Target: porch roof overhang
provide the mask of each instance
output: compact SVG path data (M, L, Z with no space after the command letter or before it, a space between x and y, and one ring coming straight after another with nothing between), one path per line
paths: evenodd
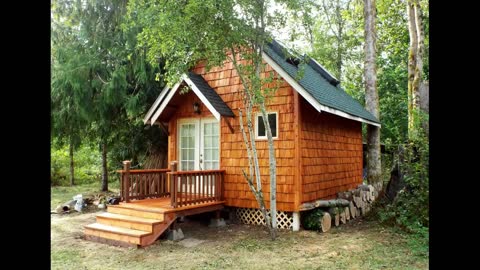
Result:
M217 120L220 120L220 116L229 117L235 117L234 113L215 91L212 87L210 87L203 77L190 71L186 74L182 74L180 81L175 84L172 88L166 86L161 92L147 113L144 118L144 124L154 125L157 120L165 109L168 104L172 99L180 86L184 81L205 105Z

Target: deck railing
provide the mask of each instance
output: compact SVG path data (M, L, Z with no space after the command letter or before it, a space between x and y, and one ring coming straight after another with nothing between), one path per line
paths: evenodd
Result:
M134 170L130 170L130 161L124 161L124 170L119 170L116 172L120 173L121 185L121 201L129 202L132 199L139 199L152 198L165 197L170 195L170 191L168 183L168 179L166 173L170 171L169 169L156 169Z
M170 184L171 204L174 208L201 203L213 202L222 200L223 178L226 170L214 170L192 171L176 171L174 169L167 173L170 179Z

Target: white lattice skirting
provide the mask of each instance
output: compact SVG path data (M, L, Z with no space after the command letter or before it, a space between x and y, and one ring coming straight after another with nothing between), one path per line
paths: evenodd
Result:
M260 209L248 208L236 208L236 216L242 223L246 224L261 225L265 225L265 221L263 217ZM283 229L292 229L293 219L292 212L277 211L277 224L278 228ZM271 211L267 210L267 215L270 216L270 212Z

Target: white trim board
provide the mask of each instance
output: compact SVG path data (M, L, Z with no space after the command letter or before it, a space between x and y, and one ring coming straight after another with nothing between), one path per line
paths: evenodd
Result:
M156 123L155 122L163 111L172 98L175 92L176 92L180 85L181 81L177 83L176 83L171 90L170 90L163 103L161 103L159 108L152 117L150 121L151 126L152 126Z
M144 124L148 124L150 118L161 101L165 95L168 91L168 86L165 86L162 90L152 106L151 106L149 110L145 116L143 120Z
M168 86L164 88L155 102L149 110L147 114L144 119L144 124L151 123L149 124L153 126L167 105L171 100L176 92L183 81L187 82L186 83L199 98L202 102L210 111L215 118L220 122L220 114L213 106L198 88L191 80L186 74L183 74L180 81L175 84L169 92ZM160 104L159 108L155 112L155 108ZM161 102L165 95L166 95L165 99Z
M183 73L182 78L190 87L200 99L206 106L218 121L220 121L220 114L213 106L203 94L191 80L185 73L184 75Z
M382 126L378 123L377 123L355 116L346 113L339 110L322 105L295 80L286 72L271 58L264 52L262 52L262 56L265 61L283 78L300 94L319 112L324 111L334 114L341 117L361 122L380 127Z

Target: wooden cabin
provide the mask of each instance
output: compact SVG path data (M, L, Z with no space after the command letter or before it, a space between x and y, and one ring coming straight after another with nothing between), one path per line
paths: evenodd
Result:
M242 174L242 170L247 168L246 150L239 125L238 109L244 107L241 99L242 85L231 62L224 62L224 65L207 70L201 62L171 88L164 88L144 118L145 124L157 125L168 133L168 163L177 162L175 167L163 170L122 171L122 198L125 203L111 208L119 208L129 205L145 203L147 197L159 197L163 200L162 213L176 213L181 216L185 210L206 206L205 211L218 210L220 205L236 212L238 218L245 223L263 223L257 203ZM303 67L303 77L297 81L298 63L285 54L286 49L274 40L264 50L263 59L267 66L263 75L268 77L271 71L281 80L281 86L267 104L270 124L272 128L277 164L277 199L278 223L280 228L299 229L299 214L302 204L321 199L335 198L337 193L355 188L362 183L363 156L362 145L362 123L379 126L379 121L339 86L339 81L312 58ZM261 115L256 114L254 120L256 141L266 202L269 208L269 184L268 145ZM128 215L128 210L114 212ZM144 215L145 218L158 218L154 215ZM180 91L186 87L190 88L188 92Z

